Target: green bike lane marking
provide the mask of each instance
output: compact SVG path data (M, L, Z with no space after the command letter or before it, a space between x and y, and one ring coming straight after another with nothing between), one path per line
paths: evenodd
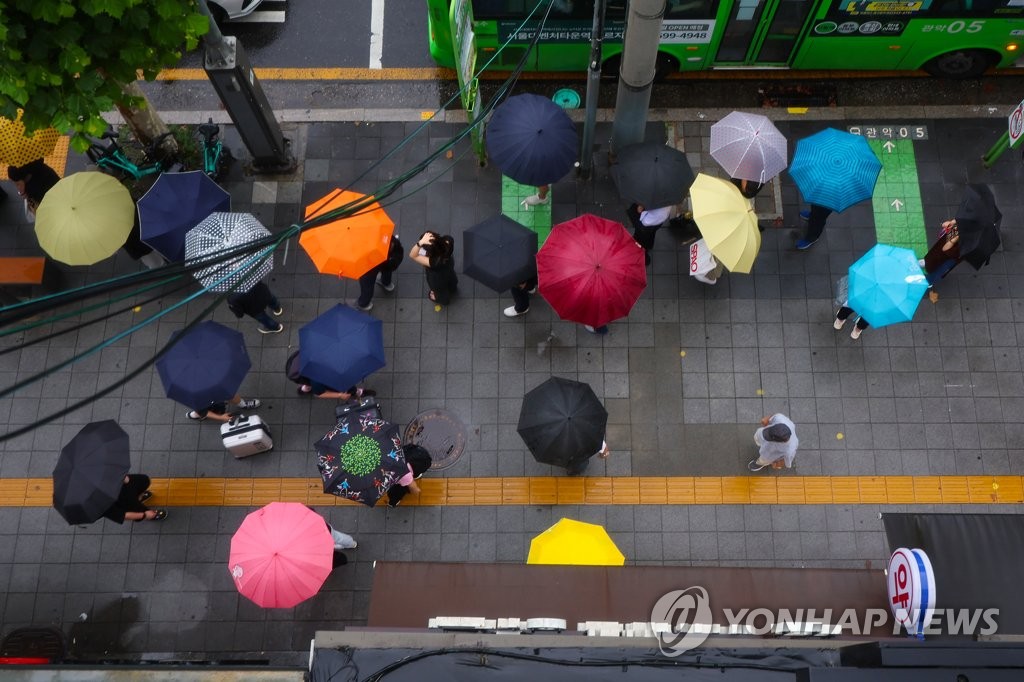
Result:
M913 249L918 257L922 258L927 251L928 247L913 141L908 139L893 139L887 140L869 139L869 145L882 162L882 168L873 195L872 200L877 242Z
M502 176L502 192L501 213L530 229L538 234L538 246L542 246L551 231L552 225L551 207L553 198L553 187L549 193L549 201L545 204L527 208L521 203L525 198L537 193L537 188L533 186L520 184L506 176Z

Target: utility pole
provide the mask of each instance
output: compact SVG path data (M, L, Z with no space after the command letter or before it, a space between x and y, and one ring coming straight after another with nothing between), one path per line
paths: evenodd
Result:
M628 3L629 11L627 19L616 103L611 150L613 155L620 149L631 144L643 142L652 86L654 78L663 17L666 4L666 0L632 0Z
M296 169L296 161L289 151L288 142L284 137L267 98L258 81L241 44L236 38L223 36L212 16L205 0L199 0L199 10L209 18L210 30L203 40L205 48L204 69L252 157L252 171L258 173L290 173Z
M585 100L585 115L580 154L580 165L578 171L579 178L589 179L593 166L593 155L592 151L600 85L604 25L607 0L595 0L591 40L591 49Z

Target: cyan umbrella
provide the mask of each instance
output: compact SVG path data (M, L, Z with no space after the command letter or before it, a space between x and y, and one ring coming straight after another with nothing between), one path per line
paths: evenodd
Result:
M186 333L177 332L171 337L177 341L156 363L157 369L166 393L168 397L195 410L203 409L212 402L225 401L235 396L251 365L242 333L207 319Z
M827 129L798 141L789 172L806 201L838 212L871 197L881 168L881 163L869 146L865 138L832 128Z
M558 181L572 169L577 159L578 149L578 138L575 125L562 108L547 98L532 94L522 94L510 98L496 108L486 128L485 139L487 153L490 159L505 175L522 184L540 186Z
M182 262L185 258L185 234L214 212L231 212L231 195L203 172L197 171L161 174L153 185L137 203L140 225L141 240L172 262Z
M383 344L382 325L381 321L347 306L338 304L301 328L299 332L299 344L301 348L299 372L303 376L338 391L344 391L386 364Z
M910 249L882 244L877 244L849 268L848 305L874 327L882 327L892 324L911 320L928 287L927 281L914 252Z
M465 231L463 235L464 263L464 273L499 293L507 291L516 285L536 276L537 272L535 257L538 249L538 237L536 233L503 214L499 214Z

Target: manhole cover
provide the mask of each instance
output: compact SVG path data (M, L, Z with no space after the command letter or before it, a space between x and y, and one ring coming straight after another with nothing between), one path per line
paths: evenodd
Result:
M421 446L429 452L433 460L431 468L435 470L447 468L455 464L464 452L467 438L466 428L452 412L440 409L433 409L421 413L414 418L406 428L404 441Z

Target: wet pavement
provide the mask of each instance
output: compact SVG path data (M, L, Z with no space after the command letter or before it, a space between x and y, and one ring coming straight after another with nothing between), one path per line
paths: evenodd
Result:
M1022 282L1022 165L1014 152L986 171L977 160L1006 126L1003 117L936 118L915 110L813 110L803 115L777 113L779 127L791 142L828 125L915 124L927 126L927 139L913 143L924 221L930 238L957 206L965 182L989 183L1002 210L1004 250L979 272L964 263L938 285L939 302L923 301L912 323L866 331L858 341L832 329L834 283L875 241L875 213L868 201L830 219L824 238L807 253L793 250L793 231L799 227L799 193L784 173L780 187L781 221L770 221L753 274L728 276L711 288L688 277L688 256L670 230L659 232L647 289L631 313L601 338L560 320L538 296L527 316L508 320L501 312L511 301L462 276L457 299L438 313L427 299L422 271L407 260L398 271L394 294L376 293L372 314L383 321L388 366L371 377L387 418L404 425L422 412L440 407L457 415L468 429L465 455L427 478L563 477L530 457L515 429L523 393L553 374L588 382L608 408L611 458L592 463L586 476L636 481L645 476L749 476L745 464L755 453L750 437L760 416L780 411L793 417L802 443L795 469L782 477L1013 475L1024 466L1024 374L1018 336L1024 334L1024 308L1015 295ZM258 412L274 429L275 451L239 461L224 452L215 426L187 421L184 408L166 399L155 371L63 418L0 445L0 581L1 635L20 625L54 625L65 631L73 656L263 658L276 662L302 663L314 631L365 623L374 560L525 561L530 538L563 516L604 524L630 563L879 568L888 557L879 510L961 510L961 505L808 504L636 505L421 505L393 509L313 504L360 543L316 597L291 610L263 610L237 594L225 564L231 536L250 508L239 506L171 506L167 521L71 527L17 482L50 477L60 447L87 422L114 418L131 434L133 469L160 480L315 478L311 445L332 423L333 401L299 398L281 370L302 325L337 302L355 299L357 283L319 275L295 243L277 255L270 285L284 305L285 334L265 336L221 307L213 319L244 332L253 366L241 394L265 401ZM304 206L340 185L367 192L411 166L458 132L458 123L406 121L285 123L301 168L293 177L246 177L237 166L227 182L235 211L250 211L274 232L298 220ZM455 234L499 212L501 176L460 147L451 159L440 159L385 203L406 246L428 229ZM0 416L10 429L29 423L117 380L149 356L204 305L196 303L0 402ZM0 357L3 385L10 385L178 300L177 292L109 320ZM553 187L552 218L557 223L588 211L620 221L624 207L608 174L606 148L600 147L593 180L567 179ZM705 156L713 111L658 112L697 168L717 173ZM38 254L38 247L16 201L0 205L0 243L7 255ZM93 267L69 269L65 281L80 284L139 268L121 253ZM5 347L54 330L44 327L0 340ZM664 139L666 126L660 121L648 125L648 138ZM595 137L600 145L610 137L610 125L602 122ZM989 504L984 511L1014 511L1011 505ZM67 172L83 168L82 158L72 157ZM397 146L395 155L376 167L375 161Z

